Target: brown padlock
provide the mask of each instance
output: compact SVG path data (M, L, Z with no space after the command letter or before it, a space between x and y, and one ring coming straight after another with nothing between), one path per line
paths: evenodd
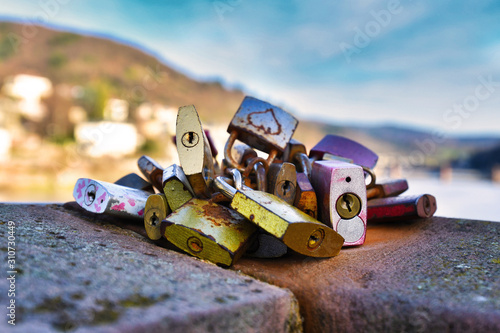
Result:
M295 165L291 163L285 162L283 163L274 163L269 166L269 170L267 176L268 181L267 184L268 193L275 195L292 206L295 200L297 183L297 175Z

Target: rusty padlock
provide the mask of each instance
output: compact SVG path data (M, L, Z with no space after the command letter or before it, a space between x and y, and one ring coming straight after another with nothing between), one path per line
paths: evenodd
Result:
M428 193L423 195L403 196L384 198L374 199L368 201L368 222L401 221L422 218L428 218L433 216L437 209L436 198Z
M270 165L279 153L283 153L295 130L298 124L298 120L285 111L266 102L246 96L233 118L227 130L230 136L225 146L225 158L231 167L244 172L245 166L237 162L231 155L231 148L237 139L247 144L256 149L260 150L269 154L267 161Z
M313 164L312 171L312 184L316 192L318 203L318 213L320 221L330 226L345 238L344 246L349 246L360 245L364 243L366 235L367 208L366 187L364 179L363 168L354 164L333 160L327 161L317 161Z
M210 198L210 188L215 172L213 158L208 140L203 130L202 125L197 112L193 105L180 107L178 112L176 125L177 149L181 166L194 191L196 196Z
M233 188L227 184L222 177L217 177L213 184L225 195L231 199L230 207L275 237L279 239L286 245L293 250L304 255L315 257L331 257L338 254L344 242L344 238L332 229L327 227L303 212L285 202L272 194L264 192L244 189ZM241 176L237 170L233 169L233 174L236 184L242 184Z
M246 219L236 212L226 207L201 199L193 198L176 210L162 221L161 226L161 231L164 237L170 242L191 255L225 266L231 266L246 250L253 240L256 235L257 228Z
M73 196L78 204L86 210L95 213L112 215L122 217L133 218L143 220L145 205L148 197L151 193L136 189L122 186L102 181L99 181L86 178L79 178L76 183L73 192Z

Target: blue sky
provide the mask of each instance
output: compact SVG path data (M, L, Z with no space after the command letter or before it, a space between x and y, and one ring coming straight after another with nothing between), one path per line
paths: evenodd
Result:
M393 123L432 128L460 134L500 134L500 1L427 1L423 0L357 1L328 1L200 0L196 1L70 0L10 1L0 0L0 16L28 23L40 22L46 25L62 27L110 37L138 45L160 56L165 62L197 79L219 78L229 85L241 86L250 94L280 105L301 117L340 123L374 124Z

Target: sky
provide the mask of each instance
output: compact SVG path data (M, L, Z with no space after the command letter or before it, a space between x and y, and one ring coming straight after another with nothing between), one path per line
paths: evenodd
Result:
M141 48L159 57L167 64L195 79L222 81L227 87L239 87L249 94L281 106L299 117L340 124L378 125L388 123L444 131L451 134L500 135L500 1L486 0L467 1L393 0L321 1L212 0L152 1L116 0L62 0L14 1L0 0L0 18L76 31L118 40Z

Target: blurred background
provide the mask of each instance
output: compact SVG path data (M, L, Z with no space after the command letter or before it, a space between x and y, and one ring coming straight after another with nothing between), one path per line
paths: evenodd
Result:
M131 172L139 172L135 163L140 155L147 154L166 166L178 161L172 138L178 106L194 104L221 151L227 138L226 127L246 94L282 107L301 120L294 137L311 148L327 133L342 135L365 144L381 156L376 169L378 179L406 177L410 184L409 194L431 193L438 198L437 215L500 221L500 3L496 1L374 1L364 0L339 2L321 1L206 0L202 1L65 0L15 1L0 0L0 202L63 202L72 200L72 188L78 178L85 177L112 182Z

